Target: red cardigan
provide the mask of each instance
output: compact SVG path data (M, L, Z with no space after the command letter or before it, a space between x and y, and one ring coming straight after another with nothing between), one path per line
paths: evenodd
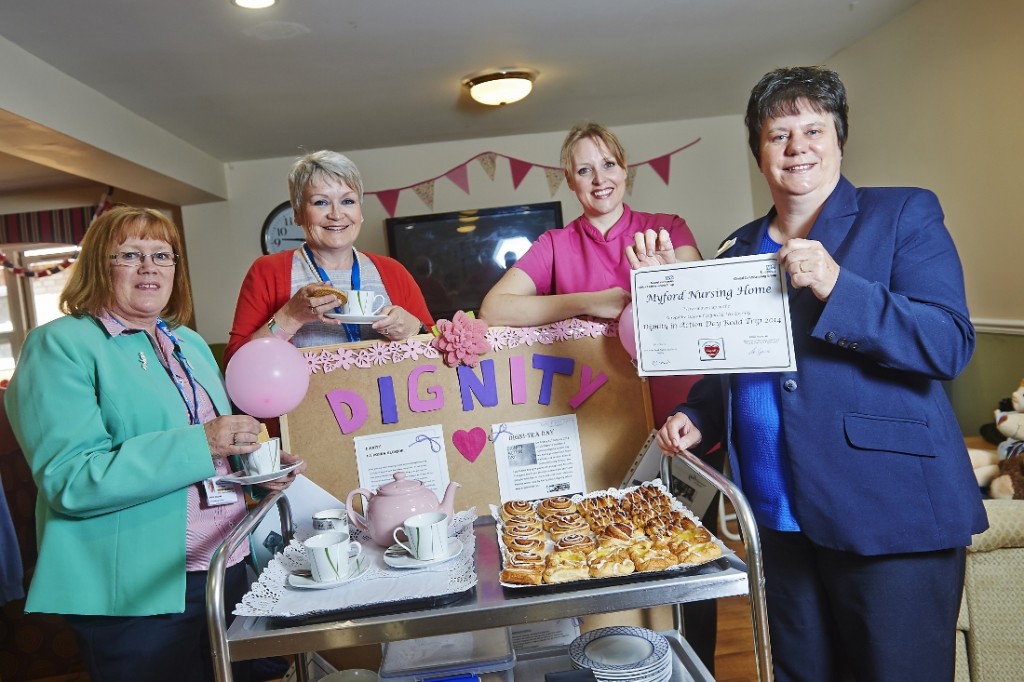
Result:
M291 298L291 267L294 251L290 250L260 257L252 264L243 281L238 298L233 322L224 356L225 364L233 354ZM396 259L360 251L369 258L379 272L386 291L393 304L402 307L416 317L429 329L434 323L421 291L410 273Z

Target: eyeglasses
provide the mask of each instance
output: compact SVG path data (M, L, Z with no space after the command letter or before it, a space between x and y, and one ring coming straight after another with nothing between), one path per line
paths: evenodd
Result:
M177 264L180 255L172 252L158 252L150 254L146 254L136 251L126 251L110 255L110 258L114 265L128 267L136 267L142 265L147 257L151 263L157 266L164 267L169 267Z

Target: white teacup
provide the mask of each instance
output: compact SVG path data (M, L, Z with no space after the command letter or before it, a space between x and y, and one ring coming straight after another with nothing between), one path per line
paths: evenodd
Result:
M280 447L280 438L273 438L261 444L258 449L250 453L242 455L243 468L247 476L266 475L280 470L281 466Z
M448 519L447 514L440 512L429 512L416 515L406 519L402 526L392 531L395 542L401 546L414 558L420 560L430 560L446 556L448 551ZM404 532L407 538L407 543L399 539L399 532Z
M369 316L378 314L385 304L387 298L382 294L363 289L365 290L346 290L347 301L341 308L343 314L348 315Z
M317 582L335 582L348 577L353 560L357 561L363 552L360 542L351 540L348 532L334 531L326 531L308 538L303 544L310 566L313 580ZM353 549L357 550L352 554Z
M349 533L349 528L347 511L344 507L337 509L331 509L315 512L312 516L312 529L317 533L334 530Z

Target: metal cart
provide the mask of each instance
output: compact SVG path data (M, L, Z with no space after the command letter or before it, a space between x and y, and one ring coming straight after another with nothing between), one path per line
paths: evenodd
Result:
M495 526L490 519L480 519L475 527L477 586L460 600L446 606L352 619L341 616L339 620L313 624L280 624L261 617L237 617L227 629L223 589L227 558L241 544L275 505L280 511L282 534L288 543L294 533L288 499L278 492L268 495L233 530L213 555L207 589L207 613L215 674L217 682L232 682L231 661L292 654L297 655L297 682L307 682L306 659L309 652L484 629L563 618L569 615L586 615L674 604L676 630L681 629L681 603L749 594L759 682L771 682L773 678L764 591L761 551L755 522L745 497L733 484L690 453L681 454L732 502L744 541L745 561L730 555L700 567L696 572L637 582L538 594L507 595L499 582L499 554ZM663 480L668 480L668 459L662 461Z

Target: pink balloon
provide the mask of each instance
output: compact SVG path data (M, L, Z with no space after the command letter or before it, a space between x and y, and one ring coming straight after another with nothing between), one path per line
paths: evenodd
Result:
M263 337L246 342L230 360L225 371L226 388L231 399L238 408L255 418L273 418L286 414L299 405L305 397L309 384L309 371L307 362L299 350L287 341L273 337Z
M619 319L619 340L624 348L635 361L637 353L633 316L633 307L631 302L624 307Z

